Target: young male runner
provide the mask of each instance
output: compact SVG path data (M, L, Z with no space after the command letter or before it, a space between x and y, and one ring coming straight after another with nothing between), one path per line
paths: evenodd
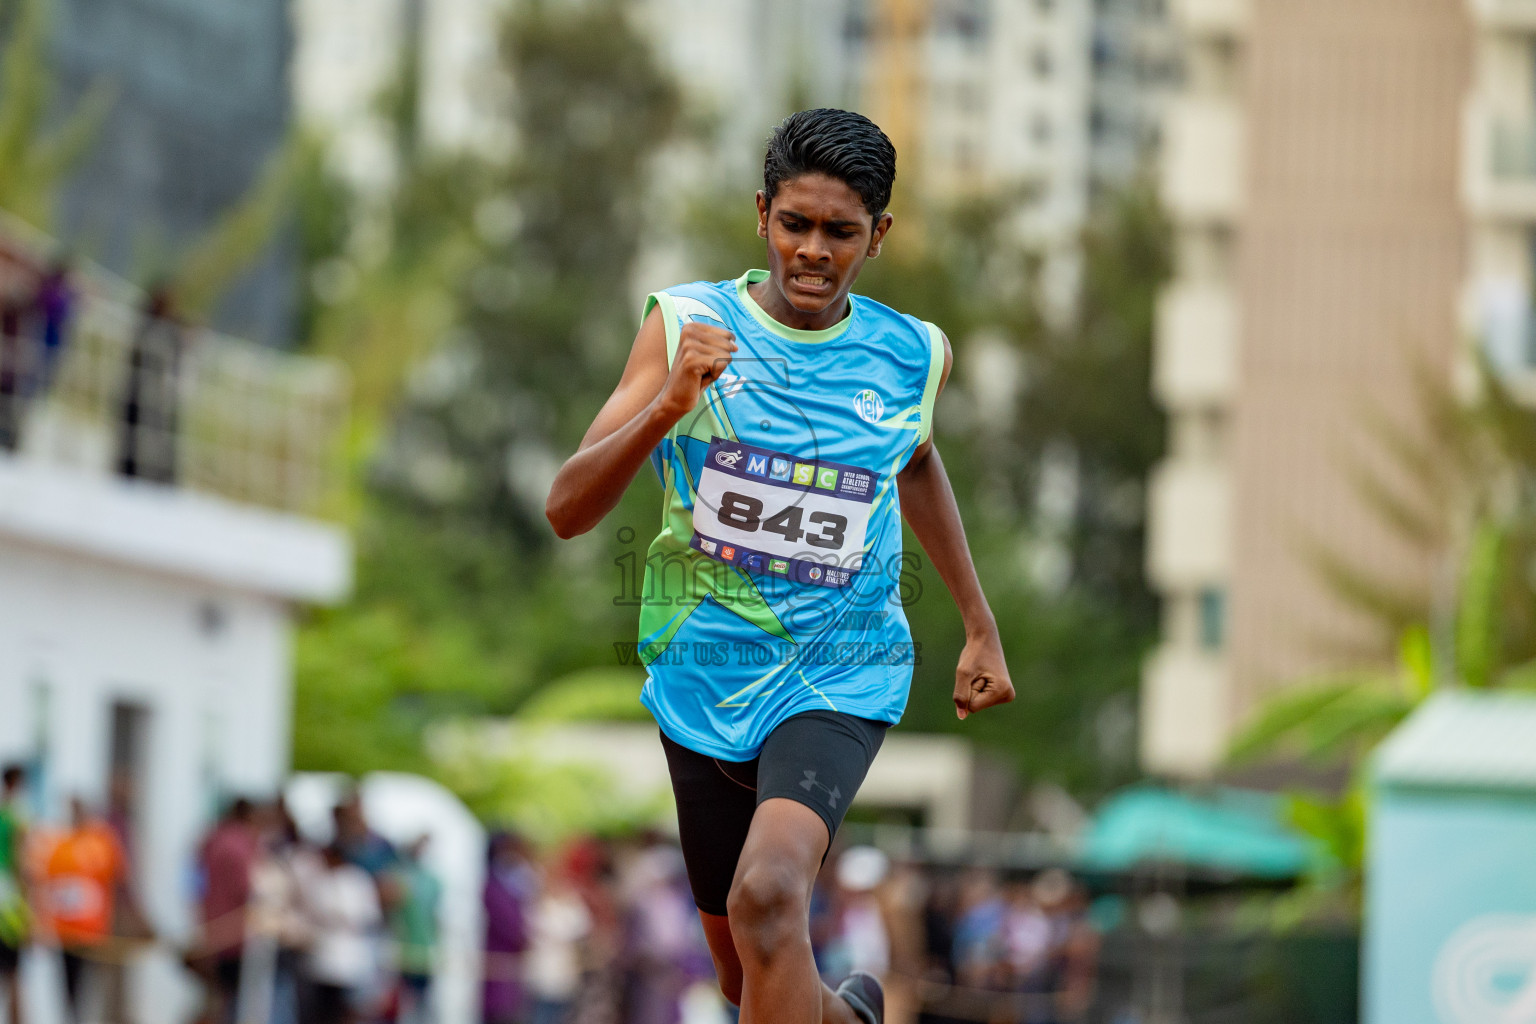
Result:
M912 643L900 600L903 513L959 606L967 634L952 695L959 718L1014 698L993 615L979 587L951 489L931 437L933 405L952 364L949 343L939 329L849 292L865 260L877 256L892 223L888 205L897 154L880 129L859 114L822 108L793 114L771 136L757 205L769 268L732 281L688 284L652 295L621 381L553 485L545 512L562 539L591 530L615 506L640 467L650 459L664 485L664 523L648 554L639 648L650 673L641 698L659 723L672 777L687 871L723 990L749 1024L880 1024L884 997L875 978L857 973L832 992L819 982L807 927L811 887L837 827L891 724L900 719L912 675Z

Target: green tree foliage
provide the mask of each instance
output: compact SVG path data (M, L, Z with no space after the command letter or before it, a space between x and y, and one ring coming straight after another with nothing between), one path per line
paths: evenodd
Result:
M628 292L638 240L646 161L667 135L676 113L676 94L615 2L574 6L519 5L503 32L502 55L515 87L516 156L504 167L468 158L441 164L404 143L401 184L387 211L389 246L374 266L338 250L337 197L320 174L309 179L320 210L304 228L316 271L343 269L351 289L343 302L316 304L315 349L340 355L353 365L365 415L355 450L367 460L367 499L358 511L359 581L354 606L318 616L308 632L314 658L300 662L296 764L340 767L323 711L347 687L362 687L384 707L404 707L416 750L426 722L459 713L511 711L537 686L591 666L614 666L614 643L634 642L634 610L615 603L621 581L613 562L640 533L622 526L655 522L634 500L606 531L556 551L542 515L544 492L558 460L573 448L618 375L636 324ZM381 610L422 645L461 644L474 655L446 666L411 655L416 643L376 651L368 625ZM346 752L346 769L357 771L385 765L384 748ZM350 676L330 667L356 663ZM391 95L390 109L411 109Z
M677 108L675 89L613 2L573 7L533 4L518 9L503 36L504 57L515 83L513 115L518 152L477 211L483 246L459 296L458 355L473 365L473 372L436 398L412 401L397 426L415 448L404 457L434 457L455 468L451 485L427 490L408 485L394 488L395 496L435 516L447 516L479 528L510 531L531 555L553 540L542 513L548 464L573 449L621 369L635 325L629 289L640 234L647 161L671 130Z
M981 579L997 616L1018 695L1015 705L958 724L949 705L954 670L964 639L959 619L936 573L924 566L922 598L907 610L914 632L925 643L906 720L912 727L960 732L1011 758L1033 779L1055 781L1089 797L1135 776L1133 706L1143 655L1156 636L1156 606L1143 575L1143 483L1162 450L1163 424L1149 392L1154 295L1169 271L1168 234L1154 202L1146 193L1130 193L1106 209L1084 235L1082 295L1073 325L1053 330L1034 315L1029 292L1009 287L1010 280L1030 269L1027 259L984 231L990 220L960 226L963 239L979 248L974 267L943 261L929 272L955 267L948 282L955 319L945 319L942 308L901 301L901 308L945 326L955 348L954 392L940 403L937 440L956 489ZM988 408L957 418L952 411L967 404L965 359L975 354L975 341L990 335L1011 339L1023 356L1023 385L1016 414L1001 431L990 429ZM1064 523L1052 523L1042 500L1049 464L1068 456L1077 493ZM1043 579L1031 568L1041 547L1059 547L1067 565L1062 584ZM879 299L882 279L874 277L868 291Z
M1332 854L1327 866L1279 907L1282 924L1315 918L1324 908L1345 908L1346 916L1359 916L1364 861L1363 822L1367 798L1366 759L1375 746L1428 696L1443 687L1536 689L1536 598L1529 573L1536 560L1536 424L1486 365L1475 402L1457 400L1447 385L1424 375L1421 390L1428 430L1418 437L1379 423L1375 435L1393 456L1386 464L1394 475L1359 467L1362 492L1387 525L1408 540L1442 552L1452 570L1443 574L1450 583L1437 594L1410 591L1339 554L1323 551L1318 565L1341 596L1399 633L1397 665L1365 667L1299 683L1270 699L1237 737L1230 752L1236 762L1284 757L1347 770L1350 782L1341 797L1296 792L1289 798L1290 820Z

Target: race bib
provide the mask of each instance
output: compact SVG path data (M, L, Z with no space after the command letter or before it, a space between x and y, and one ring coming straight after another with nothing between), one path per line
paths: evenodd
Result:
M699 476L693 513L693 534L689 545L710 557L750 572L779 576L802 583L833 587L847 586L861 567L871 506L879 475L867 469L806 458L714 437Z

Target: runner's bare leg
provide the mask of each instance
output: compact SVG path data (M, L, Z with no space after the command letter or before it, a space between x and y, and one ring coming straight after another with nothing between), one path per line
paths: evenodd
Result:
M724 994L739 996L742 1024L861 1024L846 1002L821 983L815 964L809 937L809 913L812 888L830 839L819 814L794 800L775 798L764 801L757 809L739 861L728 904L729 918L701 914Z

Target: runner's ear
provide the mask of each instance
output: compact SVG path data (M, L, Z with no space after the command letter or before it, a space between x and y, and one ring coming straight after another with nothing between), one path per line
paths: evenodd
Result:
M876 220L872 234L871 242L867 254L868 258L873 259L879 256L884 238L894 221L893 215L886 211Z
M756 194L756 202L758 213L758 223L757 232L760 237L766 239L768 235L768 215L769 203L763 190L759 190Z

